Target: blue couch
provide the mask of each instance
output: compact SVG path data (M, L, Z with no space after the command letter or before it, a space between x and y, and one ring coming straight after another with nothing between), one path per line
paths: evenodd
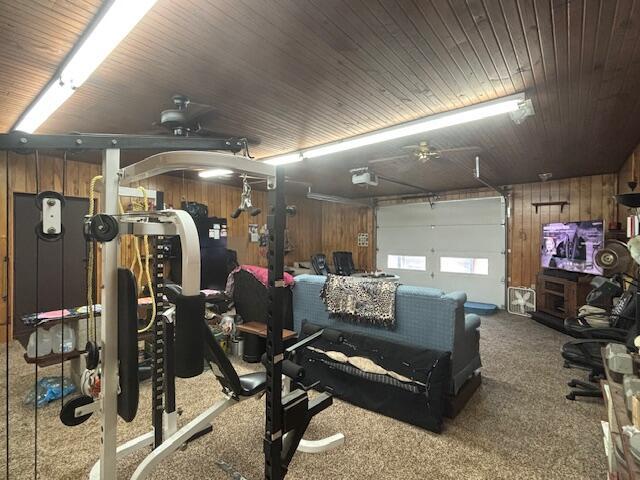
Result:
M456 395L465 383L481 366L479 347L479 335L480 317L474 314L465 315L464 308L466 293L454 292L447 294L438 289L399 285L396 296L396 327L392 330L368 325L354 324L330 318L320 294L326 277L315 275L301 275L296 277L293 292L293 311L294 329L300 333L303 319L316 324L341 330L354 332L429 349L451 352L452 378L450 393Z

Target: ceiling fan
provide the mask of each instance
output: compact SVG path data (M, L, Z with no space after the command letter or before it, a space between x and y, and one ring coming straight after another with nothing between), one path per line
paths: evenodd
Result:
M482 149L476 146L438 149L429 145L427 141L422 141L415 145L407 145L400 148L405 151L403 154L370 160L368 163L373 164L402 159L409 159L423 163L426 163L433 160L444 159L446 154L463 153L476 153L481 151Z
M156 128L149 133L160 133L166 130L176 136L198 136L218 138L237 138L246 139L249 144L253 145L257 145L261 143L260 138L236 134L231 134L215 130L209 127L216 119L218 115L218 111L212 106L195 102L185 95L177 94L172 96L172 100L174 108L163 110L160 114L160 121L152 124Z

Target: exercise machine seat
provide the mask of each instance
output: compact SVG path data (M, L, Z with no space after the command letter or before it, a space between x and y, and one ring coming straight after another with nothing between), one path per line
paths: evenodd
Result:
M312 256L311 261L312 266L314 271L317 275L321 275L326 276L330 273L327 263L325 254L320 253Z
M337 251L333 253L334 267L337 275L349 276L356 272L355 266L353 261L352 252L346 251Z
M241 388L240 395L249 397L253 396L262 391L266 388L266 372L257 372L243 375L239 377L240 385Z

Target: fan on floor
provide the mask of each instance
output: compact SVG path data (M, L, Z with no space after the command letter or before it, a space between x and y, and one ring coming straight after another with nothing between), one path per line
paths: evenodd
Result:
M426 163L433 160L445 159L446 154L469 153L477 153L483 150L479 147L473 146L469 147L465 147L438 149L429 145L427 141L422 141L416 145L408 145L401 147L404 152L398 155L370 160L369 163L373 164L396 160L407 159L423 163Z
M522 287L508 287L508 312L514 314L529 317L531 313L536 311L536 295L533 289Z
M218 111L209 105L199 103L193 101L187 96L180 94L176 94L171 98L175 108L164 110L160 112L160 121L152 123L156 129L146 133L163 133L167 131L177 136L200 136L227 139L225 138L231 138L246 139L250 145L256 145L260 144L260 139L256 137L250 137L246 135L219 131L211 127L218 119Z

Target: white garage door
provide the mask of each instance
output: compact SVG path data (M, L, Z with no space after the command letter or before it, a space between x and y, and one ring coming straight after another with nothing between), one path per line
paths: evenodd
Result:
M463 291L467 293L468 300L495 304L502 307L505 299L505 210L504 199L500 197L436 202L431 206L427 203L404 204L378 207L377 212L377 268L400 276L402 284L439 288L446 291Z

